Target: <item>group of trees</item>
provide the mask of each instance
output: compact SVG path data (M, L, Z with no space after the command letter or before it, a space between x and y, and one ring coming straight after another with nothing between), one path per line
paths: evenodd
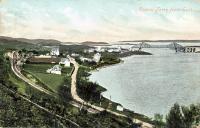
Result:
M106 53L101 53L101 58L100 62L97 62L99 63L93 61L89 61L85 60L84 62L79 59L81 58L77 57L75 58L78 63L84 66L89 67L93 69L97 69L96 68L104 66L109 65L120 63L121 59L120 61L120 55L115 53L111 53L105 52ZM83 55L85 56L86 57L92 58L94 54L95 53L88 53L87 54L88 55L84 55L85 54L87 53L84 53Z
M58 90L58 94L61 100L67 102L71 101L72 100L71 91L69 90L71 90L70 86L64 85L65 86L61 86L63 85L59 86Z
M10 92L1 86L0 89L0 100L3 105L3 106L0 107L0 126L3 127L20 127L18 126L25 127L42 127L40 126L49 127L59 127L59 120L55 117L52 115L50 115L44 111L40 109L39 109L30 103L11 93L8 93Z
M90 75L90 73L88 73L87 69L81 67L78 72L77 79L77 89L78 93L81 97L87 101L97 101L97 103L100 99L100 95L103 91L107 90L96 83L89 81L88 78Z
M180 106L180 105L176 103L171 109L167 115L166 117L166 121L163 120L163 116L158 114L155 115L154 120L156 128L196 128L200 123L200 105L196 105L192 104L189 106Z
M102 62L98 65L100 66L109 65L119 63L121 61L119 57L120 56L114 53L103 53L101 59Z
M192 128L190 127L195 126L199 124L200 122L200 105L195 105L193 104L188 107L184 106L180 106L177 104L175 104L171 109L169 113L166 118L166 124L168 128Z
M51 51L46 49L38 50L34 49L28 50L25 48L22 49L18 52L21 53L26 53L24 54L33 53L35 55L44 55L50 52Z
M67 51L67 54L77 53L78 54L83 54L84 53L83 49L89 49L90 47L91 46L83 45L60 45L60 53L66 53Z
M99 86L95 83L86 81L81 79L82 80L78 80L77 82L78 86L78 94L81 95L82 98L88 101L92 101L95 100L93 101L97 100L96 101L100 100L100 93L101 93L98 89L97 91L97 86Z

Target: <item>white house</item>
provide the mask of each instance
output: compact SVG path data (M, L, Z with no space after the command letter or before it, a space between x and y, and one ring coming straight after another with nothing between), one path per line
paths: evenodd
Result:
M116 52L117 53L121 52L121 47L119 47L115 48L117 47L108 49L108 52L112 53L110 52Z
M36 58L52 58L52 56L46 55L41 55L37 56L33 56Z
M108 52L110 52L110 53L115 51L113 49L109 49Z
M70 67L70 63L69 59L65 58L61 58L60 62L58 63L65 66L66 67Z
M95 48L91 48L87 50L88 53L92 53L95 52Z
M79 57L80 55L76 53L72 53L71 56L74 57Z
M94 50L96 49L92 48L87 51L90 53L92 53L96 51Z
M102 51L101 50L101 47L96 47L95 51L96 50L98 52Z
M119 46L116 50L115 48L115 52L121 52L122 50L123 49Z
M60 47L52 47L50 55L55 56L56 56L60 55L59 48Z
M95 51L100 52L105 52L107 50L105 48L101 47L96 47Z
M117 107L118 112L119 111L123 111L124 110L123 106L119 105Z
M97 64L99 62L101 58L101 54L100 53L96 53L93 58L93 59Z
M89 58L81 57L80 56L80 60L83 62L87 61L88 62L92 62L93 60Z
M57 74L61 75L61 69L62 69L60 65L56 65L46 71L48 73L55 74Z

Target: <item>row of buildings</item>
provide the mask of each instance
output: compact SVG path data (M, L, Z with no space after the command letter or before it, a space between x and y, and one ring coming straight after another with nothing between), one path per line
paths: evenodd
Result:
M46 47L52 50L51 51L45 55L38 55L30 54L30 56L28 56L26 62L31 63L36 63L51 64L55 64L55 66L54 66L46 71L48 72L46 73L61 74L61 72L62 66L66 67L70 67L70 62L68 58L66 58L60 57L60 51L59 47L55 47L55 46L53 47ZM71 56L75 57L79 57L81 61L85 62L86 61L90 62L94 62L98 63L99 62L101 58L101 54L99 53L94 54L93 58L86 58L76 53L72 53Z
M61 74L61 71L63 66L66 67L70 67L70 62L68 58L59 57L60 53L59 51L59 47L52 47L52 49L48 55L41 55L37 56L32 54L33 55L30 55L26 61L26 62L31 63L35 63L52 64L56 64L53 67L47 70L47 73L57 74ZM101 58L101 54L99 53L94 54L93 58L86 58L78 54L74 53L72 54L70 54L74 57L79 57L82 62L96 62L96 63L100 62Z
M68 58L64 58L52 56L47 56L41 55L39 56L32 56L26 60L28 63L39 63L54 64L58 64L62 65L66 67L70 67L70 62Z
M99 63L101 59L101 54L99 53L95 53L97 54L94 54L93 58L89 58L83 57L81 55L80 60L83 62L87 62L85 61L90 62L92 62Z
M96 47L87 49L84 50L85 53L92 53L96 52L99 53L105 52L114 53L120 53L124 51L132 51L136 50L136 47L123 48L120 46L108 46L102 47L104 46L100 46ZM181 47L183 52L190 53L195 53L200 52L200 46L183 46ZM53 46L55 47L51 47L51 50L50 55L53 56L58 56L60 55L59 48L58 46ZM149 44L144 44L141 46L147 48L147 45ZM78 54L72 53L75 56L79 56ZM138 45L137 47L139 47ZM150 47L149 45L148 47Z
M122 48L120 47L97 47L93 48L85 49L84 52L87 53L87 52L90 53L99 52L97 53L107 52L112 53L113 52L118 53L122 52Z
M36 63L51 64L56 64L51 68L49 70L48 68L46 72L48 73L57 74L61 75L62 67L70 67L70 62L68 58L57 57L61 54L60 53L59 47L55 46L54 47L50 47L51 49L50 53L46 54L48 55L44 55L34 56L35 55L29 56L29 58L27 60L28 63Z
M134 45L127 47L123 47L123 48L120 46L100 46L84 50L85 54L86 52L88 53L92 53L96 52L100 53L105 52L114 53L118 53L132 51L138 50L138 48L149 48L152 46L146 43L139 43L141 44ZM169 46L167 44L166 47L171 47L170 46L174 48L176 48L183 52L188 53L199 53L200 51L200 46L182 46L176 43L176 44L175 46L174 43L170 44L169 45ZM161 48L162 48L159 44L158 46ZM154 47L156 46L158 45L154 45ZM164 46L165 46L165 45L161 45Z
M71 63L70 65L70 62L68 58L63 58L52 56L45 56L41 55L43 56L34 56L30 57L27 61L29 63L35 63L39 64L37 63L50 64L54 64L56 65L51 68L47 70L47 73L60 74L61 74L62 67L70 67Z

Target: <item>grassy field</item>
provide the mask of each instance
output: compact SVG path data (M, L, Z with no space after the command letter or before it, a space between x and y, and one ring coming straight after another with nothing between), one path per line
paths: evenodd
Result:
M63 68L62 71L62 75L50 74L46 73L46 70L52 67L54 65L50 64L25 64L23 70L24 68L24 71L29 73L30 74L42 83L49 87L51 89L55 91L56 93L58 90L59 86L64 85L66 85L66 80L69 81L70 79L71 67L69 68Z
M20 93L25 95L26 93L26 83L18 79L14 76L15 75L11 73L10 75L9 73L9 81L15 84L16 86L17 84L18 90Z

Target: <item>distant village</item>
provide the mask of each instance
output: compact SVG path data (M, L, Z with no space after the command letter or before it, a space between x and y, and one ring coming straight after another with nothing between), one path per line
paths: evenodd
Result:
M37 64L41 63L52 64L56 64L45 72L53 74L57 74L61 75L62 66L63 67L70 67L71 65L69 60L67 57L67 55L63 56L60 56L60 47L58 46L53 46L49 47L49 46L47 47L51 49L49 53L37 55L32 54L34 53L29 53L26 57L26 62L31 63ZM82 55L74 52L69 55L73 57L77 57L83 62L90 62L99 63L101 59L102 55L100 54L105 52L112 53L119 53L123 52L130 51L130 49L123 49L120 47L111 47L113 48L107 47L91 47L93 48L85 49L82 51L85 53L92 54L93 56L89 58L90 57L85 57Z

